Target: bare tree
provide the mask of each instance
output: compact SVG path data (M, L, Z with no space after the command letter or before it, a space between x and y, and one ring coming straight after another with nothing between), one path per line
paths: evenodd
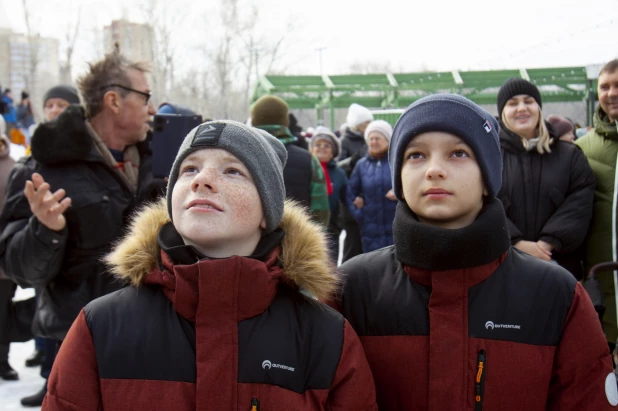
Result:
M176 2L173 7L169 7L169 3L158 0L144 0L142 9L145 20L149 22L153 30L152 52L153 60L153 93L156 99L163 100L168 100L170 96L170 91L174 89L175 85L175 67L174 62L177 58L176 47L174 47L174 36L178 27L182 28L190 9L185 3Z
M31 101L38 101L38 88L37 90L38 83L37 78L39 62L40 62L39 55L41 37L39 33L33 29L38 26L38 21L34 23L34 17L28 0L22 0L22 4L26 29L28 49L28 68L24 75L24 83L30 95ZM34 104L35 115L39 115L38 105Z
M286 23L283 29L271 26L272 21L262 25L259 6L254 0L220 0L217 12L210 8L200 21L205 30L201 43L181 72L176 73L174 63L177 59L176 49L172 40L175 27L182 27L181 23L170 23L171 19L166 22L157 17L158 0L145 0L144 10L147 21L151 22L156 32L155 75L159 79L153 79L154 91L163 90L160 95L174 102L184 104L208 118L226 118L244 121L247 117L252 89L260 75L278 70L285 69L285 58L288 52L288 45L295 32L295 26ZM166 8L169 15L179 16L178 12L171 12Z
M65 60L62 64L60 70L60 81L65 84L72 84L72 59L75 48L76 41L80 32L82 12L82 4L80 1L77 11L76 20L75 18L74 24L68 23L66 26L66 30L64 34L64 40L66 41ZM73 10L73 3L72 0L69 4L69 10Z
M239 29L238 0L223 0L220 15L223 33L216 47L212 60L220 105L217 115L218 117L229 118L231 113L229 111L230 103L229 94L231 90L232 79L235 73L233 69L234 65L232 50L234 46L234 41Z
M207 54L211 56L212 69L215 74L213 87L218 90L217 103L213 116L227 118L233 118L244 120L248 114L249 104L253 88L261 75L272 72L284 65L285 58L287 54L287 45L293 40L296 28L291 21L286 22L283 29L271 26L269 22L263 25L260 17L260 9L257 4L250 1L232 0L221 2L220 23L222 33L218 39L214 48Z

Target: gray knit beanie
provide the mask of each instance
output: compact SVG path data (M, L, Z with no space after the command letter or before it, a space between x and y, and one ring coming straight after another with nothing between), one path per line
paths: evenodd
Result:
M80 104L79 95L77 91L74 87L67 85L58 85L47 90L43 98L43 107L49 99L54 98L59 98L64 100L71 104Z
M192 130L185 138L180 147L169 176L167 191L167 200L168 214L172 220L172 194L174 186L177 180L181 164L187 156L198 150L216 148L226 150L238 158L248 169L255 183L261 201L266 223L265 235L279 227L283 214L285 195L285 189L283 177L283 169L287 160L287 151L280 141L266 132L234 121L224 120L205 122Z
M329 141L332 146L333 158L335 159L339 156L340 150L340 144L339 140L334 133L332 133L327 127L319 126L314 129L313 135L310 141L310 148L313 149L313 145L320 139L325 139Z

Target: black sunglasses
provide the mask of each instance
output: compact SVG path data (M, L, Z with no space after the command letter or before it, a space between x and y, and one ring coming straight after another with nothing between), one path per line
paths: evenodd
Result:
M100 88L103 89L111 87L116 87L132 92L136 93L145 97L146 99L145 104L149 104L148 103L151 97L151 93L147 93L137 90L121 85L117 84L116 84L111 84Z

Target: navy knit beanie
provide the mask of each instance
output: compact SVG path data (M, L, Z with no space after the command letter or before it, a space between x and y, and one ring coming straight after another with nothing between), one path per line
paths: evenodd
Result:
M396 123L389 147L389 162L392 172L392 184L396 198L403 202L402 192L401 171L403 163L403 157L406 147L413 138L422 133L439 131L454 134L463 140L473 151L482 173L489 197L494 198L499 191L502 183L502 158L499 141L499 126L497 120L488 112L466 98L455 94L435 94L423 98L410 105Z
M534 98L538 105L542 108L542 100L541 95L537 87L533 83L521 78L509 78L501 87L497 96L498 117L502 115L503 108L508 100L517 95L528 95Z

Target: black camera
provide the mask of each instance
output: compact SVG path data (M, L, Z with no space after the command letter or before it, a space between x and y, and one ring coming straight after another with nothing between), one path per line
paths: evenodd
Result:
M163 178L169 176L174 160L183 141L187 134L194 128L202 123L202 117L198 115L158 114L154 116L153 127L153 133L151 147L153 155L153 159L152 172L154 177Z

